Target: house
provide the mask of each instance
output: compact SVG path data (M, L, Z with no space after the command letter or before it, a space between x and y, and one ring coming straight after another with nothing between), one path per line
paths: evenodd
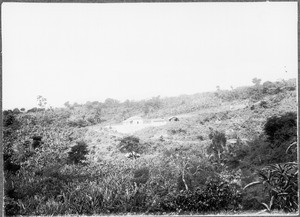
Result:
M172 121L179 121L179 118L174 116L172 117L171 117L167 120Z
M138 116L133 116L123 121L123 124L142 124L144 121L142 117Z

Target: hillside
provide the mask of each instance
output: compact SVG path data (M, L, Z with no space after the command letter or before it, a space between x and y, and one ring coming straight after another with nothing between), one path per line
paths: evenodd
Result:
M4 149L5 191L6 213L12 215L48 215L128 213L215 213L226 211L253 212L265 208L262 204L274 199L274 205L270 208L287 212L296 212L299 207L294 205L297 200L297 165L293 164L297 158L296 148L294 144L297 140L297 106L296 79L288 81L257 83L252 86L206 93L165 98L155 97L147 100L119 102L113 99L108 99L104 102L88 102L82 105L65 103L66 107L48 110L34 108L26 112L17 110L3 112L4 129L3 134ZM269 174L269 186L263 190L260 186L244 189L250 182L259 180ZM278 180L279 170L284 175ZM282 185L276 184L280 181Z
M167 147L166 143L159 141L162 139L169 142L171 147L175 147L178 144L188 145L189 143L199 145L209 143L209 138L210 128L220 131L225 133L227 139L231 139L240 138L244 140L251 141L260 135L263 131L263 127L268 117L275 115L281 115L287 112L297 112L296 92L294 91L271 96L266 96L257 102L252 104L247 100L238 100L222 103L217 107L207 108L189 113L182 113L176 116L180 119L178 122L166 122L164 126L149 127L139 130L139 125L130 126L138 130L131 133L121 133L104 126L114 126L105 122L89 127L91 133L86 135L88 139L87 141L100 149L106 149L108 144L112 143L111 139L115 139L115 143L123 137L127 135L134 135L146 142L150 142L157 143L157 145ZM171 113L166 116L159 116L166 119L173 114ZM258 103L267 102L262 106ZM102 139L105 143L98 141ZM122 125L122 122L115 125ZM162 113L159 109L158 114ZM202 137L201 141L198 137ZM250 108L254 105L254 108Z

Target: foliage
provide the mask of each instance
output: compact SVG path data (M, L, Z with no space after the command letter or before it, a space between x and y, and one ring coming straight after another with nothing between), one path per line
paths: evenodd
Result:
M161 206L163 210L177 212L192 211L201 213L211 211L234 210L239 208L238 205L241 199L241 195L237 189L232 185L221 179L212 178L207 180L204 189L197 189L194 191L180 191L179 193L175 194L168 195L162 202Z
M83 141L76 141L77 144L73 146L68 154L68 160L70 163L77 164L84 164L86 159L86 155L89 153L87 144Z
M162 104L160 97L161 96L156 96L158 97L153 97L145 102L144 107L143 109L145 114L147 115L148 113L152 113L160 108L161 108Z
M38 96L37 97L38 106L41 108L45 108L47 104L47 99L44 97L40 95Z
M23 206L23 202L27 200L29 201L38 194L43 194L38 186L45 187L49 186L49 182L44 182L45 178L57 174L56 170L65 164L67 156L66 149L69 143L70 129L66 127L66 115L59 110L55 112L49 111L15 115L9 112L4 112L4 117L5 123L3 140L5 161L5 185L7 190L5 193L5 199L7 202L5 206L6 213L12 215L24 212ZM36 150L30 150L30 146L37 142L40 144L41 138L43 138L42 145L36 148ZM24 195L28 195L26 200ZM34 206L34 204L29 204L29 206ZM52 193L52 190L46 192Z
M286 91L290 91L295 90L296 86L296 81L295 79L285 80L273 82L267 81L262 84L261 83L261 79L255 78L252 81L254 85L253 86L239 87L229 90L221 90L219 89L215 94L217 97L225 101L231 101L239 99L241 100L244 99L250 99L254 101L256 101L260 100L269 95L273 95Z
M292 143L291 142L292 140L296 141L297 135L297 130L296 132L297 126L297 114L293 112L289 112L281 116L273 116L267 119L264 129L265 134L268 136L268 141L274 145L275 147L280 145L284 142Z
M20 114L21 112L18 108L14 108L16 109L13 109L13 113L16 114Z
M298 170L295 164L286 162L297 160L296 146L297 124L295 113L284 113L296 108L295 91L291 92L296 83L289 81L272 82L280 92L276 94L268 86L256 81L254 86L223 90L219 89L218 94L208 93L162 98L156 97L149 100L119 102L113 99L108 99L103 103L96 101L83 104L75 104L66 103L66 108L52 110L40 108L36 108L26 113L22 112L3 111L3 137L5 188L5 214L10 215L83 215L138 213L147 213L160 214L172 212L178 214L193 212L197 214L210 212L254 210L266 206L267 210L282 209L289 212L296 211ZM143 113L148 106L148 117L168 117L179 114L193 112L197 115L148 130L148 134L138 133L134 136L125 136L104 127L100 124L106 119L106 127L134 115ZM252 110L246 107L232 111L224 111L224 107L237 103L245 103L251 96L254 104L258 98L260 106ZM123 155L127 152L141 153L139 158L132 160ZM241 187L258 180L260 184L254 184L243 191ZM231 138L236 139L237 143L232 145ZM261 173L252 175L257 169ZM281 106L290 103L288 107ZM96 124L100 126L87 127ZM280 111L274 112L278 107Z
M142 153L142 146L140 142L140 139L134 136L128 136L123 138L122 138L119 144L119 149L121 152L130 153Z
M270 165L265 167L258 172L259 178L261 180L250 183L243 188L245 189L257 185L261 184L268 190L268 194L269 204L263 203L261 204L266 207L267 211L271 211L271 209L278 209L290 212L298 210L298 170L297 163L293 163L278 164Z
M132 181L138 185L143 184L144 184L149 180L150 174L149 168L145 167L141 167L143 168L140 168L134 171L134 176L132 180Z
M252 81L253 82L255 86L259 86L261 81L261 79L255 78L253 78Z
M213 154L213 155L218 162L221 160L221 154L225 151L226 147L226 138L225 133L217 131L215 131L212 129L210 129L211 133L210 131L209 137L212 141L211 145L209 146L207 150L208 154Z

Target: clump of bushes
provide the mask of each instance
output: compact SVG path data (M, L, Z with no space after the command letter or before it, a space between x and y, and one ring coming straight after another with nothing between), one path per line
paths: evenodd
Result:
M195 212L202 213L206 212L215 211L235 210L239 209L239 204L242 198L241 193L237 190L229 183L219 178L209 178L205 184L205 188L199 188L194 191L182 191L172 194L167 195L166 197L162 199L161 206L162 209L171 212Z
M132 180L132 181L138 185L143 184L144 184L149 180L150 174L149 168L145 167L141 167L143 168L140 168L134 171L134 176Z
M263 185L267 192L266 196L264 197L264 201L260 201L261 205L269 212L273 209L283 210L289 212L298 211L298 170L297 163L291 162L290 163L278 164L273 164L265 167L258 171L259 180L251 183L245 186L244 189L246 189L258 185Z
M180 128L176 129L173 129L169 130L169 131L171 135L180 134L185 134L188 132L184 129Z
M241 100L246 99L250 99L256 101L263 99L265 96L269 95L273 95L285 92L286 91L294 91L296 88L296 79L293 79L273 82L267 81L262 84L261 83L261 79L254 78L252 82L253 82L254 85L252 86L238 87L234 89L228 90L221 90L220 88L215 92L215 96L225 101Z
M293 112L289 112L281 116L273 116L267 119L266 123L264 126L264 131L268 138L268 140L272 145L276 147L277 146L282 145L282 143L290 142L297 139L297 130L296 132L297 126L297 114Z
M127 136L121 139L119 144L118 145L118 149L123 153L128 153L132 155L133 156L141 154L145 152L147 148L147 144L141 142L139 138L135 136Z
M74 120L70 120L68 121L68 125L71 127L80 127L78 128L82 127L85 127L89 125L89 123L83 119L78 119Z
M72 147L70 152L68 154L68 162L74 164L85 164L86 156L89 153L87 144L83 141L78 141L76 145Z

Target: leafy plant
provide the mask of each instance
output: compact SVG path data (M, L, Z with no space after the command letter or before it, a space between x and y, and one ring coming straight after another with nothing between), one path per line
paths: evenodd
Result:
M139 138L134 136L128 136L121 139L121 140L118 146L119 146L119 150L122 152L134 154L135 153L141 153L142 151L142 145Z
M81 141L78 141L76 145L72 147L70 152L68 154L68 159L70 163L77 164L85 164L86 156L88 154L88 150L87 145L85 142Z
M250 187L257 185L262 185L268 190L269 204L263 203L262 204L269 212L273 208L291 212L298 210L298 170L297 163L291 162L290 163L269 165L258 171L259 179L260 180L250 183L244 187L244 190Z
M290 142L290 140L295 140L297 136L297 114L293 112L289 112L281 116L273 116L267 119L266 123L264 126L264 131L267 136L270 143L274 144L274 146L278 146L287 141Z
M210 128L211 133L210 131L209 137L212 141L211 145L209 146L207 150L208 154L212 154L218 163L221 159L221 156L226 149L226 138L225 133L213 130L214 129Z

